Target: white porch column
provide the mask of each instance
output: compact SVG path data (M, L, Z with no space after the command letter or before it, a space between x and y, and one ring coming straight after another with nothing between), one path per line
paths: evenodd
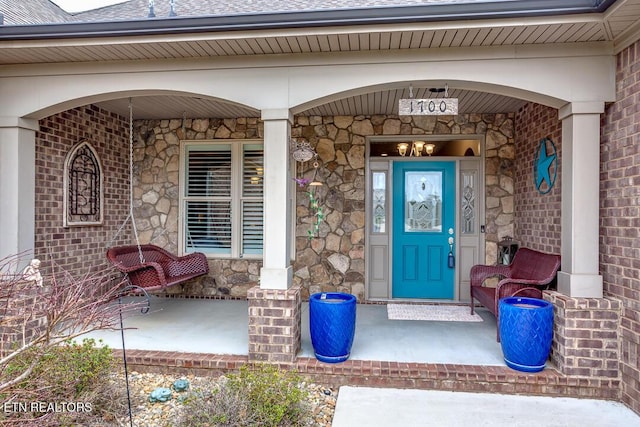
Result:
M289 145L291 129L293 118L288 109L262 110L262 119L264 123L264 228L264 246L263 265L260 276L260 289L287 289L291 287L293 275L290 263L291 245L291 217L290 198L291 178L289 154Z
M39 128L36 120L23 119L15 117L0 117L0 227L1 231L0 246L0 259L26 251L34 249L35 211L35 131Z
M603 280L599 272L599 184L600 162L600 116L604 111L604 102L585 102L568 104L559 110L559 118L562 122L562 193L561 270L558 274L558 291L570 297L603 298Z

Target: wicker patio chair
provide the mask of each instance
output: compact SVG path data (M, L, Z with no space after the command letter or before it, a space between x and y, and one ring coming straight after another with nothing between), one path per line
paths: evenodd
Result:
M526 248L520 248L515 255L513 261L510 265L476 265L471 268L470 277L471 314L474 314L474 299L479 302L495 315L499 326L499 300L506 297L519 296L538 298L542 298L542 291L548 287L555 277L560 266L560 255L549 254ZM500 279L496 287L485 286L485 280L491 277L496 277ZM500 340L498 326L497 340Z

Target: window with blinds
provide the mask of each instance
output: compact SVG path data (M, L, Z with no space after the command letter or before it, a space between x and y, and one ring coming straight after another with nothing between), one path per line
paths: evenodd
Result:
M241 211L242 242L241 247L243 254L252 255L261 255L263 252L263 192L264 154L262 145L250 144L243 144L242 190Z
M263 186L264 156L262 144L255 141L239 141L220 143L216 142L186 141L183 146L184 160L183 183L181 196L182 218L184 218L182 241L185 253L199 251L211 256L230 257L260 257L263 251Z

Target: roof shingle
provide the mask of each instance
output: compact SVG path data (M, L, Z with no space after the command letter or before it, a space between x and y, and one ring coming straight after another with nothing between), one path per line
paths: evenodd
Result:
M11 25L39 24L52 23L62 23L74 21L74 17L70 14L66 12L55 4L48 0L25 0L21 1L9 0L0 0L0 12L4 17L4 25Z
M484 2L488 0L246 0L233 2L228 0L174 0L174 11L177 18L185 17L224 16L286 12L362 9L380 7L394 7L478 2ZM50 24L72 22L105 22L149 19L149 0L131 0L116 4L78 13L68 13L49 0L0 0L0 11L4 16L4 25L39 24ZM155 18L168 18L170 14L170 0L156 0L154 4Z
M377 7L399 6L410 6L434 4L481 2L487 0L246 0L242 1L216 0L174 0L174 11L178 17L226 16L231 15L325 10L358 9ZM149 0L130 0L126 2L76 14L75 19L82 21L129 20L147 19L149 14ZM155 0L154 5L155 18L166 18L170 16L170 0Z

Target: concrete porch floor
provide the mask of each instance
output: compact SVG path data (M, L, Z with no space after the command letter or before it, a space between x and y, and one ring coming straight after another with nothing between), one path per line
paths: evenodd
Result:
M356 310L356 330L350 360L359 360L497 366L504 366L500 346L496 339L496 321L491 313L482 308L477 310L484 322L437 322L388 320L385 304L358 304ZM125 341L126 349L232 355L248 355L248 301L171 298L152 296L150 311L145 314L128 315L125 319ZM310 336L308 303L302 303L302 332L300 357L314 357ZM88 336L101 340L110 347L116 349L123 348L120 331L95 331Z

